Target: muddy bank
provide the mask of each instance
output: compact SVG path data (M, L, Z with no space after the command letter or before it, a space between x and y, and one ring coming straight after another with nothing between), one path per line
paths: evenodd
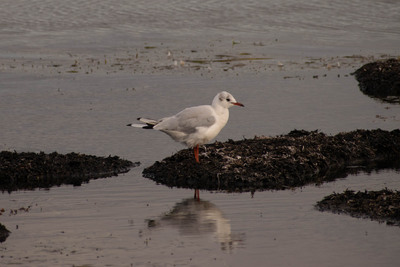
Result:
M390 59L369 63L364 65L353 73L359 83L360 90L365 94L374 97L379 98L387 102L400 103L400 59Z
M92 179L116 176L120 173L128 172L131 167L137 166L141 163L135 163L121 159L116 156L102 157L73 153L65 154L65 155L54 152L50 154L40 153L21 153L2 151L0 154L0 189L3 191L12 191L20 189L48 188L52 186L64 184L70 184L78 186Z
M328 196L327 196L316 204L316 208L322 211L330 211L336 213L345 213L357 218L369 218L376 221L382 222L386 222L386 224L400 226L400 191L393 191L386 189L378 191L368 191L362 192L360 191L356 192L348 190L342 193L334 193Z
M315 131L311 132L295 130L286 135L274 137L257 137L238 141L218 142L207 146L200 151L200 164L195 163L192 149L182 150L172 156L154 164L143 171L144 176L162 184L173 187L195 188L209 190L240 191L247 191L275 189L279 190L297 187L312 183L317 184L337 178L344 177L350 172L355 172L360 169L365 170L376 168L398 166L398 161L400 154L400 130L387 131L379 130L360 130L329 136L323 133Z

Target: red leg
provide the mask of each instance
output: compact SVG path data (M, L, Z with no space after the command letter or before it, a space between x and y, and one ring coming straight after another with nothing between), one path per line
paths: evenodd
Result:
M194 155L197 163L199 163L199 145L196 145L194 148ZM199 195L199 191L200 190L196 189L195 188L194 199L198 200L200 199Z
M196 145L194 148L194 155L197 163L199 163L199 145Z
M194 198L194 199L199 200L200 199L199 194L199 189L195 189Z

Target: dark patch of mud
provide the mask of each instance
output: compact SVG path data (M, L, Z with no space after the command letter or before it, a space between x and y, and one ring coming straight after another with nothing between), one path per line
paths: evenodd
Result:
M4 225L0 223L0 243L4 242L8 237L10 233L10 232Z
M386 60L369 63L364 65L353 73L359 83L360 90L365 94L369 96L374 97L381 99L386 102L396 103L400 103L400 60L391 58Z
M132 163L131 161L123 160L116 156L102 157L73 153L63 155L55 152L49 154L25 152L21 153L2 151L0 154L0 190L9 192L20 189L48 188L52 186L64 184L70 184L78 186L92 179L116 176L120 173L124 173L129 171L131 167L137 166L141 163Z
M238 141L218 142L206 146L206 150L200 153L200 164L195 163L192 149L182 150L172 156L154 164L143 171L144 176L167 186L211 190L234 191L250 191L275 189L279 190L303 186L312 183L318 184L345 176L349 173L353 173L360 169L367 171L376 168L398 166L400 151L400 130L387 131L379 130L359 130L330 136L316 131L311 132L295 130L284 136L272 137L259 137Z
M356 192L348 190L342 193L334 193L328 196L327 196L316 204L316 208L322 211L330 211L336 213L344 213L359 218L369 218L381 222L386 222L386 224L391 225L400 226L400 191L393 191L386 189L379 191L368 191L362 192L360 191Z

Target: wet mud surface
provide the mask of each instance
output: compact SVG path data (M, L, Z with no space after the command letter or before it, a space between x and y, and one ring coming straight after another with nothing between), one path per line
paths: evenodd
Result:
M359 83L360 90L367 95L381 99L384 101L394 103L400 103L400 60L391 58L386 60L372 62L364 65L353 73Z
M138 162L134 163L130 161L122 159L117 156L102 157L73 153L63 155L55 152L49 154L25 152L21 153L2 151L0 154L0 190L9 192L21 189L48 188L52 186L58 186L62 184L69 184L77 186L87 182L92 179L109 177L128 172L131 168L140 165Z
M376 56L365 56L356 54L330 57L318 57L310 56L305 58L287 59L272 56L265 52L265 43L243 43L219 47L218 42L211 42L207 48L194 46L184 49L157 43L146 44L133 50L126 50L100 55L96 54L64 53L56 56L26 57L2 58L0 70L9 73L28 73L41 75L60 76L95 75L134 74L160 74L169 75L184 74L182 75L197 74L210 78L218 76L230 76L235 77L246 73L259 74L269 71L316 70L324 70L329 71L344 68L355 69L367 62L387 59L391 55L383 54ZM297 76L284 76L284 79L301 78ZM317 79L322 77L314 73L313 78Z
M400 226L400 191L392 191L387 189L383 189L379 191L366 191L362 192L360 191L356 192L351 190L347 190L342 193L334 193L328 196L327 196L316 204L316 208L322 211L330 211L336 213L342 213L350 215L357 218L369 218L376 221L382 222L386 222L387 225L391 225Z
M143 171L143 176L170 187L178 187L209 190L218 190L232 192L238 192L262 190L280 190L298 187L313 183L318 184L354 173L360 170L366 171L377 168L398 166L398 161L400 153L400 130L387 131L379 130L360 130L329 136L323 133L315 131L311 132L300 130L295 130L286 135L274 137L258 137L237 141L219 142L203 147L200 153L200 164L195 163L192 149L182 150L172 156L154 164Z

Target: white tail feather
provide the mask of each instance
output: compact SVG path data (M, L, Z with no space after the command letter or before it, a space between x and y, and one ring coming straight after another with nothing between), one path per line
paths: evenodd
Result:
M154 126L159 122L151 119L141 118L136 119L146 124L134 124L136 123L127 124L127 126L139 128L148 129L153 129L153 125Z
M142 128L147 126L147 124L137 124L131 123L133 124L128 124L127 126L135 127L138 128Z

